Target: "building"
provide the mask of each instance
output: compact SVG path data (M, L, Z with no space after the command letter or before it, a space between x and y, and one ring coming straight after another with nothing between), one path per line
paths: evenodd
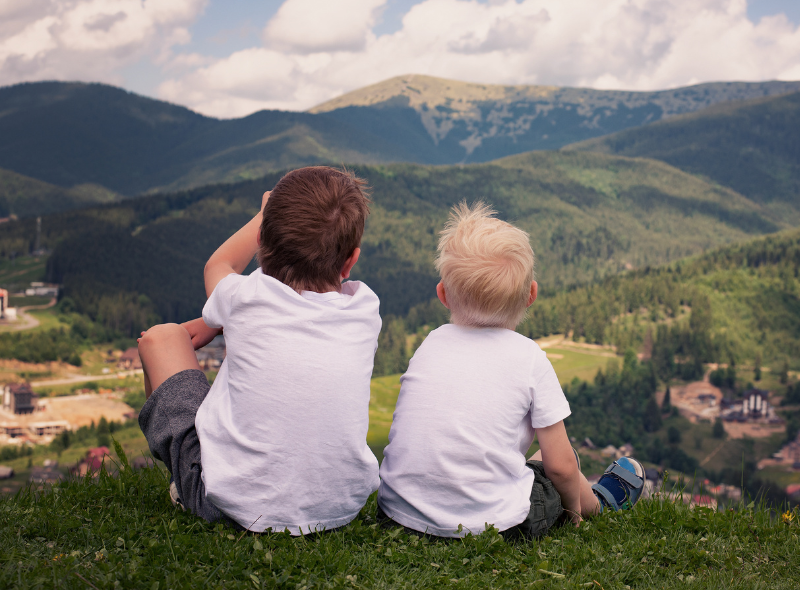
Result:
M111 456L108 447L102 446L88 450L84 457L75 467L72 471L74 474L82 477L89 473L96 475L100 470L103 465L106 456Z
M4 434L10 438L15 438L23 436L26 434L26 429L21 425L17 423L9 422L0 422L0 434Z
M35 412L37 397L28 382L21 384L6 384L3 390L3 402L2 406L3 410L16 414L29 414Z
M33 467L31 473L29 481L33 483L44 484L53 484L63 479L64 477L62 473L57 468L57 463L43 466L37 466Z
M122 354L118 360L118 368L124 370L135 370L142 369L142 366L137 347L131 347Z
M8 291L4 289L0 289L0 320L15 320L17 316L16 313L16 308L10 307L9 300L9 295Z
M50 421L32 422L28 426L30 433L35 436L55 436L60 434L66 430L70 430L70 424L65 420L54 420Z
M744 397L742 409L742 413L752 418L768 417L770 405L768 400L770 392L754 388L744 393Z
M769 392L764 390L754 388L745 392L742 399L733 401L729 400L723 400L721 404L721 409L720 416L722 420L741 423L758 421L756 422L782 423L782 419L778 416L769 401Z
M49 284L41 282L32 282L30 288L25 289L25 296L40 296L58 297L59 286L55 284Z
M216 337L207 345L203 348L196 351L197 360L201 368L205 371L219 369L226 356L226 347L224 337L220 335Z

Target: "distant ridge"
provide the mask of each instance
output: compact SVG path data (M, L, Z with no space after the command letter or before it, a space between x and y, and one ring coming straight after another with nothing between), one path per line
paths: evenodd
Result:
M100 84L50 82L28 83L0 88L0 168L67 189L88 184L125 196L247 180L290 168L314 164L374 164L400 162L443 165L483 162L534 150L548 150L715 105L800 90L800 82L717 83L649 93L549 87L480 85L415 75L399 77L348 94L306 112L261 111L244 118L223 120L202 116L186 108L133 94L118 88Z
M797 210L800 203L800 143L797 138L800 127L800 92L782 96L762 98L742 103L720 104L700 112L675 117L661 122L568 146L568 150L594 151L611 154L659 159L687 172L705 177L733 189L757 202L769 204L774 208L785 208L787 204Z
M557 149L569 143L639 126L674 116L697 111L722 102L742 101L760 97L777 95L800 90L800 82L718 82L653 92L620 91L548 86L508 86L470 83L419 75L405 75L351 92L310 109L311 113L326 113L370 133L388 127L391 119L417 120L444 159L441 163L480 162L530 150Z
M388 141L353 129L327 116L296 112L262 111L241 119L221 120L203 116L183 107L137 95L115 87L99 84L40 82L0 88L0 167L63 187L92 183L107 187L118 193L129 196L162 188L184 188L217 182L233 182L259 177L271 171L316 163L378 162L408 159L408 155Z

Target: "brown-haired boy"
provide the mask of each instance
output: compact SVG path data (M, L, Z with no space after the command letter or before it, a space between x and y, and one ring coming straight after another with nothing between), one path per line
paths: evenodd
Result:
M362 182L351 174L326 167L309 167L288 173L263 197L262 210L213 254L205 266L206 302L202 318L182 325L158 325L145 332L139 342L148 399L138 418L154 456L164 461L173 477L170 493L174 501L209 521L230 520L253 531L289 530L293 535L343 526L356 516L378 484L378 462L367 445L369 385L380 325L378 296L358 280L344 283L357 260L369 202ZM224 329L228 356L210 387L194 353ZM240 274L256 253L261 267L247 277Z

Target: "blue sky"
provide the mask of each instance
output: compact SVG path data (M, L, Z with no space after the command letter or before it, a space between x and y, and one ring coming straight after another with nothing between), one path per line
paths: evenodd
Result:
M90 0L4 0L0 5L0 85L47 79L68 79L111 83L139 93L176 102L217 117L240 116L261 108L304 109L345 92L396 75L417 73L484 83L564 85L647 90L718 80L800 79L800 0L460 0Z

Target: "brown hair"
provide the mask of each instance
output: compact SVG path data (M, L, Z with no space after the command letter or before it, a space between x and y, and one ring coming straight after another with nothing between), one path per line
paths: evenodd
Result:
M279 180L265 205L261 227L258 260L263 272L298 291L309 290L321 292L334 288L338 290L344 265L355 249L359 247L369 209L369 200L366 183L349 172L322 166L297 169L288 173Z

